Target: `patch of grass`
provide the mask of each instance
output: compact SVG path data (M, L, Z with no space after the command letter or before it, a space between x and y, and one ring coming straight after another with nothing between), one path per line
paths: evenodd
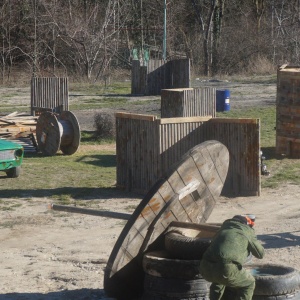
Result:
M128 100L124 98L104 98L101 97L97 98L90 98L82 100L79 102L74 103L70 103L70 110L76 110L95 109L110 108L110 109L123 107L127 104Z
M13 209L9 206L4 206L0 208L2 209L0 210L5 211L12 211Z
M22 105L6 104L8 105L1 104L1 114L8 114L14 111L20 112L24 112L29 113L30 109L30 106L28 105Z
M275 72L274 74L257 76L258 75L250 76L237 76L239 77L232 76L230 79L230 81L239 83L243 83L260 84L276 84L277 80L277 75Z
M99 138L93 130L93 132L89 131L82 131L81 134L81 144L84 145L97 145L112 144L116 142L115 138Z
M262 188L275 188L285 183L300 184L300 176L299 172L300 166L300 161L296 159L291 159L277 155L275 154L276 138L276 132L275 128L276 124L276 106L270 106L266 107L254 107L242 109L237 109L225 112L217 112L217 117L244 118L256 118L260 119L261 128L260 132L261 136L261 150L266 158L265 162L267 166L268 171L270 171L270 176L262 176Z
M0 204L0 211L13 211L14 209L22 206L22 204L18 203L9 203L2 201Z
M53 199L58 201L60 205L68 205L72 203L71 195L67 194L62 194L60 195L54 195L50 198L54 198Z
M107 108L112 109L128 109L128 107L140 106L150 104L155 104L160 103L160 98L159 98L152 100L146 99L148 100L142 100L138 98L124 98L114 97L108 96L110 97L101 97L97 98L93 97L80 100L81 101L74 101L70 103L70 110L76 110L99 109Z
M66 156L59 153L51 157L45 157L39 154L24 157L22 168L22 172L20 177L11 179L4 175L0 178L1 198L9 198L50 197L57 199L63 203L67 203L71 198L76 199L88 199L99 198L104 193L106 189L110 189L114 186L116 178L116 157L114 151L98 151L93 148L92 150L79 150L74 155Z
M22 224L22 222L20 221L18 222L14 220L15 221L8 221L1 223L0 224L0 228L13 228L14 226Z
M71 83L69 86L70 94L74 94L78 93L86 95L90 95L97 94L106 95L110 94L117 95L127 95L131 93L131 83L132 82L129 81L125 82L114 82L113 84L105 86L106 85L101 84L75 83Z
M278 157L276 158L271 158L270 160L266 160L266 163L270 172L270 176L264 177L262 179L262 188L275 188L284 183L300 184L300 175L299 171L300 167L300 163L299 159L295 159L283 158Z
M268 147L275 147L276 136L276 132L275 128L276 124L276 106L269 106L267 107L253 107L245 109L238 109L232 110L225 112L218 112L216 117L231 118L251 118L260 119L261 133L261 148Z

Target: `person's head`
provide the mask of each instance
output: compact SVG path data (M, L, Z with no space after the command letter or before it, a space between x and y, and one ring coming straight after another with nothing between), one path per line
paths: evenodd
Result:
M251 227L252 228L254 226L255 222L255 215L251 214L245 214L241 215L237 215L233 217L233 219L238 221L242 223Z

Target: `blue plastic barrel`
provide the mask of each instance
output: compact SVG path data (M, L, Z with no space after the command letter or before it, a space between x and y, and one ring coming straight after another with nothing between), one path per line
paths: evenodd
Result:
M229 111L230 109L230 91L226 89L224 90L216 90L216 111L218 112Z

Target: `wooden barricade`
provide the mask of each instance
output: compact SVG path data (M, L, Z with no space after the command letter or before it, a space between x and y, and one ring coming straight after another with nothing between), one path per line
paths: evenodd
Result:
M158 119L154 116L116 113L117 129L117 187L143 193L147 192L158 179L191 148L205 141L214 139L220 141L228 148L230 155L229 170L223 190L223 194L239 196L260 195L260 176L259 153L260 149L259 132L259 119L220 119L209 116L203 117L171 118Z
M125 113L116 113L116 120L117 134L116 138L117 160L117 184L119 187L141 192L145 192L160 175L159 152L158 142L159 138L159 128L156 116L141 115L137 115Z
M31 115L35 116L40 114L41 112L46 111L60 113L69 109L68 96L68 78L43 78L33 77L31 80Z
M260 120L256 119L238 118L239 119L223 118L213 118L208 123L209 139L215 139L227 146L230 154L230 163L227 178L224 187L224 191L229 194L245 196L259 196L261 191L260 149Z
M205 87L203 88L195 88L173 89L163 89L161 92L161 118L187 117L200 116L206 116L211 115L212 117L216 117L216 88Z
M162 60L149 60L145 65L141 65L139 60L132 60L131 94L136 95L160 95L162 89L183 88L188 88L190 85L190 59L178 59L166 62Z
M286 155L292 158L300 158L300 67L284 65L277 70L277 77L276 118L276 153Z

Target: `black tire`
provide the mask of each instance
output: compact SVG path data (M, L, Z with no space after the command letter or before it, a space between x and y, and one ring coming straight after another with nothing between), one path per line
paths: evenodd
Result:
M291 294L280 295L274 296L263 296L253 295L252 300L300 300L300 295L299 291L298 291Z
M144 281L144 288L145 294L154 293L152 294L169 297L169 299L187 299L207 296L209 293L209 283L202 279L186 280L183 279L165 278L153 276L146 274Z
M298 291L296 291L296 292L288 294L280 295L269 295L271 296L265 295L253 295L252 300L288 300L286 299L295 300L300 300L300 292ZM227 287L222 298L222 300L231 300L235 298L235 291Z
M210 244L212 239L210 238L206 238L190 237L178 232L168 232L165 236L165 248L170 254L173 258L184 259L201 259L204 253Z
M7 177L11 178L15 178L19 177L21 171L21 167L19 166L11 168L10 169L6 171Z
M154 292L148 291L144 293L141 299L142 300L210 300L209 295L204 295L198 296L200 295L195 295L193 296L189 295L187 299L186 295L185 297L181 296L179 298L177 297L165 295L157 294Z
M250 271L255 278L256 284L254 294L256 296L264 295L269 296L276 296L281 295L292 294L300 289L300 275L299 271L291 267L273 264L264 264L262 265L250 265L245 267L250 270Z
M174 259L170 258L170 257L166 251L155 251L144 254L143 259L143 269L146 274L158 277L169 278L183 279L187 280L200 279L204 280L200 273L200 260L184 260Z

